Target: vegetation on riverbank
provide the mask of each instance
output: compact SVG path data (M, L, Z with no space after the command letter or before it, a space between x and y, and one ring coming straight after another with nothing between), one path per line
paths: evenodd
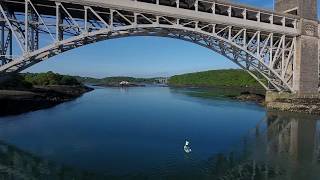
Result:
M23 74L24 77L26 81L34 85L40 86L57 85L61 85L76 86L81 85L81 81L80 83L75 77L67 75L63 75L56 73L52 73L54 72L50 71L46 73L29 73Z
M229 98L241 101L247 101L256 102L260 104L264 104L265 89L252 77L246 72L242 70L232 69L227 70L214 70L202 72L191 73L179 75L174 76L169 79L169 86L174 87L182 87L197 88L204 89L202 93L190 93L194 96L203 97L222 97Z
M74 77L66 75L63 75L49 71L50 72L42 73L33 73L17 74L11 75L8 79L1 83L0 84L0 89L4 89L9 90L7 89L22 90L27 90L31 89L36 86L55 86L59 85L68 86L80 86L83 84Z
M202 72L191 73L179 75L174 76L169 79L169 86L184 87L238 87L236 88L243 87L261 89L262 89L262 86L251 76L246 72L242 70L231 69L227 70L214 70Z
M33 84L25 80L25 77L20 74L14 74L4 80L0 83L0 89L3 90L27 90L32 89L33 85Z
M63 75L51 72L43 73L36 74L32 73L20 74L16 74L11 76L0 84L0 116L19 114L22 113L51 107L64 102L72 100L93 89L85 86L75 78L71 76Z

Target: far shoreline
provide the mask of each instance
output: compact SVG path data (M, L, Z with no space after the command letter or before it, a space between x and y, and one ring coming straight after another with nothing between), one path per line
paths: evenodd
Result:
M210 97L221 97L232 100L244 102L252 102L258 104L256 105L264 106L265 100L265 94L266 94L265 90L257 88L244 87L218 86L212 87L214 86L176 86L168 84L169 85L157 84L146 84L142 86L138 85L139 86L126 86L98 84L94 84L90 86L108 88L125 88L146 87L166 87L174 89L193 89L204 90L208 90L208 92L219 92L213 95L210 95ZM229 92L232 91L232 93Z

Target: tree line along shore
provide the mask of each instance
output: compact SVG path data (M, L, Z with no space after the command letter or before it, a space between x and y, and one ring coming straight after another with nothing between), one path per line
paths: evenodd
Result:
M263 105L264 101L266 92L259 82L256 81L253 77L243 70L237 69L228 69L226 70L214 70L199 72L176 75L170 78L168 83L170 87L203 88L207 89L207 93L208 93L212 96L226 97L242 101L253 101Z
M262 89L262 86L251 76L246 72L242 70L232 69L228 69L230 70L212 70L208 71L191 73L173 76L170 78L169 83L170 85L175 86L188 87L192 86L197 87L230 87L247 88Z

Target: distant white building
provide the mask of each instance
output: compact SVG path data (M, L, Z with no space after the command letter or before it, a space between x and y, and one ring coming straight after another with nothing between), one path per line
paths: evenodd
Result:
M121 86L128 85L129 85L129 82L127 81L122 81L119 83Z
M155 79L156 83L164 84L168 84L168 79L170 79L166 77L163 77Z

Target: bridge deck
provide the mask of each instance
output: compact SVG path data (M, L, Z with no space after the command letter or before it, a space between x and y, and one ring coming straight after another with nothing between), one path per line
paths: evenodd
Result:
M211 1L213 0L180 0L177 5L176 0L97 0L32 0L41 15L55 16L56 12L55 7L55 2L62 2L74 18L83 19L84 5L93 7L97 12L106 16L105 21L109 18L110 13L109 8L114 8L118 10L123 10L122 14L128 12L127 17L130 17L130 11L177 18L202 21L207 23L231 25L231 26L244 27L262 31L286 34L294 36L298 34L297 24L299 20L297 16L286 14L277 13L269 10L261 9L228 2L219 0ZM19 11L24 13L24 0L4 0L9 8L13 8L15 12Z

